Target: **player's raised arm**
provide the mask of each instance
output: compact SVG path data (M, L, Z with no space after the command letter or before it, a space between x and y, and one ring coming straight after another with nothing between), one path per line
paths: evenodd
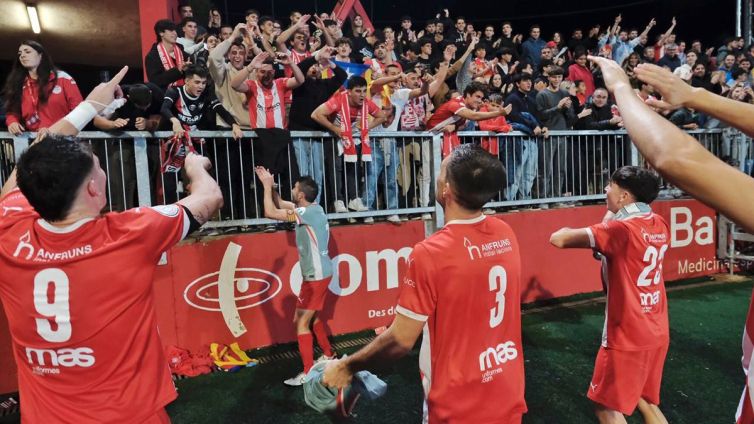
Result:
M223 205L223 199L221 191L217 183L210 175L207 171L211 168L211 164L208 158L190 152L186 157L184 167L186 174L190 181L190 195L176 202L185 207L192 215L199 225L206 223Z
M294 212L295 206L292 202L283 201L274 190L274 179L271 173L265 167L257 166L255 171L264 188L264 215L266 218L291 222L295 221L295 216Z
M754 216L751 212L751 206L754 202L754 180L736 169L726 164L709 152L696 140L653 111L633 92L627 76L617 63L603 58L589 56L591 60L600 66L608 89L614 94L630 138L644 157L663 177L706 204L718 210L749 231L754 231ZM680 105L687 104L691 107L696 107L713 116L732 123L748 132L747 126L754 133L754 126L751 122L751 106L740 103L733 104L723 101L715 96L683 86L681 79L647 66L637 70L638 77L653 86L664 95L665 100ZM700 107L709 101L708 107Z
M560 248L592 248L587 228L574 229L566 227L564 227L552 234L550 238L550 243L554 246Z

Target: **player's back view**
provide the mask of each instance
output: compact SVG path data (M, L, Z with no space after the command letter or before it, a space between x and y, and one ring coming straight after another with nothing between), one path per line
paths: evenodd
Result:
M517 240L509 226L500 220L483 216L481 209L505 184L505 170L500 161L477 145L465 144L455 149L443 160L437 182L437 201L442 205L448 222L437 234L416 245L408 260L408 269L402 284L394 321L388 329L367 346L348 358L328 364L321 382L329 386L341 388L349 384L354 372L371 367L375 362L393 360L408 352L423 332L420 364L427 405L425 418L430 423L520 423L525 411L523 357L521 346L520 297L520 255Z
M590 248L602 254L602 279L608 294L602 339L587 395L595 404L595 412L601 423L625 423L624 415L631 415L638 406L646 422L657 423L667 422L659 408L662 374L669 343L668 313L662 268L663 259L671 241L668 226L663 218L653 212L649 205L657 196L659 189L659 179L653 171L635 166L625 166L614 172L605 190L608 213L602 223L579 229L564 228L551 235L551 244L561 248Z
M524 398L524 366L521 342L520 289L520 253L518 243L512 229L501 220L483 215L473 219L449 221L442 230L415 246L396 312L426 323L420 356L420 366L430 422L455 422L496 423L519 422L526 409Z

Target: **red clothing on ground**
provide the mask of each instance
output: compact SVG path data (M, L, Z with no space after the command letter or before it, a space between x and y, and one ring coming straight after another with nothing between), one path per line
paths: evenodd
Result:
M161 254L182 239L188 230L189 222L183 208L177 205L138 208L79 221L65 228L55 227L40 218L19 190L14 190L0 201L0 294L8 321L18 376L20 394L25 401L22 412L22 421L33 423L67 422L72 423L127 423L158 422L166 405L177 397L158 333L153 296L154 273Z
M502 220L481 215L477 218L451 221L432 236L416 245L408 261L408 270L402 284L396 312L411 319L426 322L419 362L428 410L429 423L505 423L518 419L526 410L524 395L524 361L521 340L520 288L521 284L521 254L516 237L509 225Z
M62 71L57 71L57 82L49 87L48 98L47 102L41 103L39 99L39 82L27 76L23 84L21 103L21 115L13 111L7 111L6 122L7 127L14 123L19 123L28 131L36 131L41 128L48 128L65 116L84 100L74 79L68 74ZM52 73L49 80L54 78Z

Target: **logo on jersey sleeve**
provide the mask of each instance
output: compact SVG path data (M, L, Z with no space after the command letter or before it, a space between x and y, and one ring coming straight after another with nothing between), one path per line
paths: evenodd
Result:
M518 358L518 351L514 342L512 341L508 341L499 344L494 347L489 347L479 355L479 363L480 371L483 373L481 382L486 383L492 381L495 375L501 374L503 371L502 366L508 362Z
M177 217L180 212L180 206L173 204L168 205L162 205L150 207L155 211L164 216L171 218Z

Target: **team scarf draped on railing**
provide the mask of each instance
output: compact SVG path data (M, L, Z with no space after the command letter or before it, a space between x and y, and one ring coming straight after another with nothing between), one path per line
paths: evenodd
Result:
M340 121L341 137L341 141L344 151L344 161L349 162L357 162L357 153L351 121L351 112L348 100L348 92L345 91L335 95L338 102L338 117ZM368 119L369 115L366 101L361 105L360 123L361 155L362 161L371 161L371 148L369 138L369 128Z
M184 164L186 156L190 153L196 153L196 152L187 128L182 137L174 136L169 139L162 140L160 144L161 164L161 173L176 173L180 171Z
M175 68L181 70L184 64L184 60L182 52L180 48L176 44L173 50L175 57L175 59L172 58L162 44L163 43L157 43L157 49L158 53L163 66L166 71ZM179 87L184 85L184 79L179 79L170 85L172 86Z

